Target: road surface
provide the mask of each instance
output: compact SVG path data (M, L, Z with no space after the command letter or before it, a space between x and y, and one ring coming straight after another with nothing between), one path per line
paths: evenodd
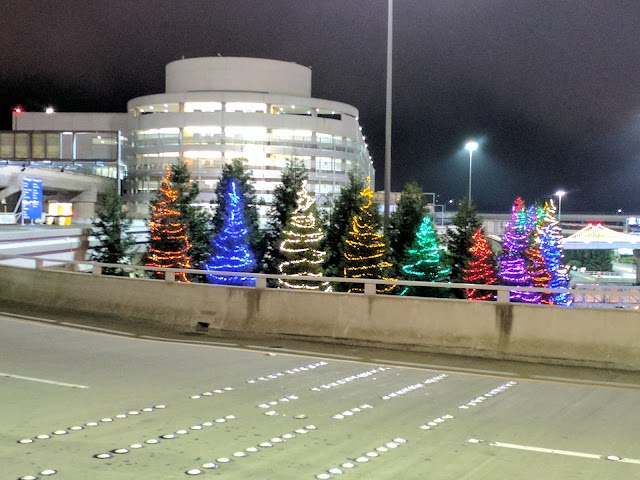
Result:
M401 366L401 362L355 362L335 354L312 356L217 345L165 342L130 336L119 336L0 315L0 479L45 478L76 480L215 478L240 479L475 479L640 479L640 411L637 407L640 388L632 382L545 381L542 374L534 381L514 372L483 372Z

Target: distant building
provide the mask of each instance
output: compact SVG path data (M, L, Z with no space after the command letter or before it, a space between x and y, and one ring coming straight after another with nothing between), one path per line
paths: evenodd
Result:
M14 130L45 131L52 135L52 151L72 161L69 170L79 164L77 155L94 160L102 154L107 140L111 161L120 158L123 164L123 193L130 204L130 211L138 216L147 214L149 202L159 187L167 166L184 160L201 190L199 201L203 203L215 202L214 192L223 164L234 158L246 158L253 175L257 194L267 205L271 204L273 190L280 182L282 170L289 159L300 159L308 170L310 191L316 194L320 205L338 194L348 180L347 172L354 169L363 177L370 176L374 184L374 170L359 122L358 110L348 104L311 97L311 69L294 63L264 59L227 57L206 57L173 61L166 66L166 92L132 99L128 104L128 113L14 113Z

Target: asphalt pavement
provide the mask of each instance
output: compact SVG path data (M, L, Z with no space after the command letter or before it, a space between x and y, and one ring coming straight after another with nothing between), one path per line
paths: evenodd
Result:
M636 407L640 388L637 373L458 359L364 347L319 346L303 342L192 337L175 340L139 331L106 332L60 324L64 317L30 319L0 314L0 478L119 479L177 479L181 478L278 479L350 478L355 479L640 479L640 413Z

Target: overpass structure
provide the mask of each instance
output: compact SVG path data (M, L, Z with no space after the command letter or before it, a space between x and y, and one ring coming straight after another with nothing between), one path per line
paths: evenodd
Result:
M122 178L124 171L121 160L121 138L118 132L106 131L1 131L0 136L0 202L12 211L17 211L22 187L22 180L24 176L42 178L45 199L73 202L76 217L83 219L93 218L98 194L104 192L118 178Z

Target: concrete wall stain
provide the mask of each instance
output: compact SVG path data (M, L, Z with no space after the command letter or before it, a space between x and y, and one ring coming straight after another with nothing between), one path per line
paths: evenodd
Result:
M512 329L513 317L513 304L496 304L496 323L499 330L498 349L500 351L504 351L508 346Z

